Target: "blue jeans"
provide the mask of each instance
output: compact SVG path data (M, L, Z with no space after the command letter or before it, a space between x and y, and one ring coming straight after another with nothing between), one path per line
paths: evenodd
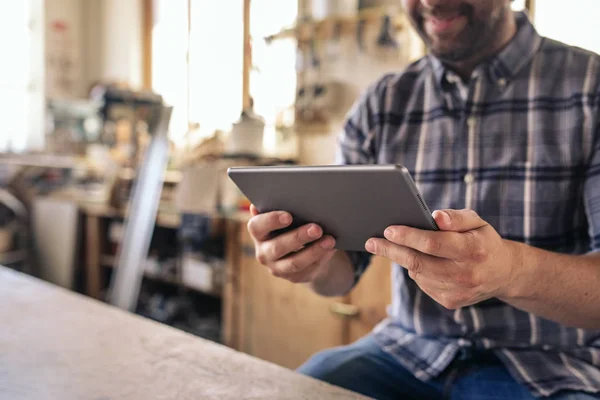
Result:
M351 390L376 399L416 399L420 400L435 399L486 400L535 400L528 390L514 380L499 360L494 356L483 358L476 363L470 362L468 368L461 369L459 373L453 373L453 368L432 381L424 382L416 378L391 356L382 350L370 335L350 345L323 351L313 356L297 370L303 374ZM559 392L550 398L554 400L579 400L600 399L600 395L575 392Z

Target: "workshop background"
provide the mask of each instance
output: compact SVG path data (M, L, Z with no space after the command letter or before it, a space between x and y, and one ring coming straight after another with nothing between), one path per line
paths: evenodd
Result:
M254 258L254 246L246 230L249 203L226 176L227 167L239 165L321 165L334 163L336 138L348 109L364 89L384 73L397 71L424 54L424 47L408 23L398 0L219 0L0 0L0 48L5 56L0 71L0 265L29 274L65 288L291 369L297 367L318 350L349 343L365 335L385 316L390 299L390 263L377 258L354 291L344 298L321 298L300 286L273 277ZM600 20L598 0L532 0L512 2L515 9L526 9L541 34L599 52L600 42L588 29ZM167 105L173 106L167 131L162 123Z

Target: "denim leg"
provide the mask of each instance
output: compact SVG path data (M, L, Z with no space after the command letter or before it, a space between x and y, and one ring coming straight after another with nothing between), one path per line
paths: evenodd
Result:
M527 389L516 381L500 361L492 357L485 362L475 363L457 378L452 386L451 393L451 399L470 400L532 400L536 399ZM556 393L548 398L550 400L589 400L600 399L600 395L581 392L564 391Z
M600 394L598 393L595 394L582 392L570 392L559 392L549 398L552 400L596 400L600 399Z
M424 400L442 398L442 385L437 383L425 383L416 378L404 368L391 356L382 350L370 335L350 345L322 351L313 356L304 364L298 368L298 372L312 377L376 399L415 399Z
M498 360L498 364L489 364L471 367L457 378L452 386L450 399L455 400L533 400L535 399L526 388L513 379L505 367Z

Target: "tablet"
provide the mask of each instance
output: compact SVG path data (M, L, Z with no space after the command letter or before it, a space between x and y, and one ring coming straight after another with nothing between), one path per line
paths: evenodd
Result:
M330 166L297 166L233 167L228 169L228 175L247 198L263 213L271 211L286 211L292 214L294 222L286 231L310 222L319 224L325 233L335 237L337 250L365 251L365 243L371 237L383 237L384 229L392 225L404 225L429 230L438 229L429 209L423 200L408 170L403 165L332 165Z

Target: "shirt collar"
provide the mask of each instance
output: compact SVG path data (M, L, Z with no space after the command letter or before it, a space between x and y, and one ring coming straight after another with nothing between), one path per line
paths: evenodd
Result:
M502 90L510 81L523 67L529 63L541 45L542 41L542 37L536 31L529 18L525 12L515 12L517 27L517 32L511 41L497 54L480 66L476 71L482 69L488 73L491 80L497 83ZM446 68L440 59L429 53L428 57L436 80L441 88L445 87L444 83L447 79L447 74L454 74Z

